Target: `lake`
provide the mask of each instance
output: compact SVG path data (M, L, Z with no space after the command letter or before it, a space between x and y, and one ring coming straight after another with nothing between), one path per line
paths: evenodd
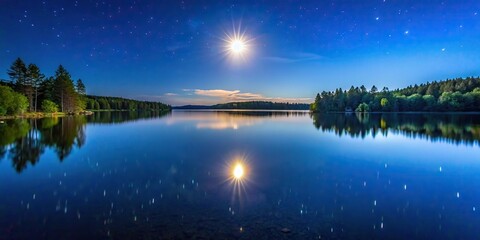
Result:
M172 113L98 112L91 116L84 116L30 120L9 120L0 124L0 239L296 239L480 239L480 114L334 114L312 115L306 112L274 111L173 111Z

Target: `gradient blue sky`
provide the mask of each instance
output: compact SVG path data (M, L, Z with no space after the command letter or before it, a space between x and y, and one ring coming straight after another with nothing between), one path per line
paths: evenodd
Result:
M5 71L18 56L28 63L36 63L47 76L52 75L59 64L65 65L75 79L80 78L85 82L89 94L127 97L137 99L160 101L174 105L215 103L242 100L265 100L299 102L310 102L317 92L359 85L398 88L412 84L449 78L480 75L480 0L414 1L407 0L293 1L227 1L220 3L213 1L40 1L1 0L0 5L0 69L0 78L9 79ZM250 39L248 53L244 59L232 58L225 54L225 34L232 34L234 27L241 30Z

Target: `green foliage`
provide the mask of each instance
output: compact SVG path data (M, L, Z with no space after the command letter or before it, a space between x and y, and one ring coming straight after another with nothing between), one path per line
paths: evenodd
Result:
M28 102L26 98L26 97L21 94L14 92L10 87L4 86L0 86L0 107L2 110L0 111L0 115L13 114L20 114L24 112L25 112L28 107Z
M424 108L425 111L435 111L437 107L437 105L436 107L437 101L433 95L425 95L422 97L425 105Z
M385 86L380 93L374 85L369 92L364 86L357 87L352 86L348 91L342 91L341 88L331 92L324 91L315 98L315 102L311 104L310 109L313 112L340 112L347 111L362 103L368 104L369 110L375 112L382 111L386 112L411 111L480 111L480 78L469 77L464 79L460 78L456 79L417 85L407 87L407 88L390 91Z
M314 103L311 104L310 109L311 111L315 112L319 112L321 110L320 107L321 97L319 93L316 94L318 95L316 95Z
M45 77L40 71L39 67L37 65L33 64L29 64L28 66L27 73L27 77L29 86L25 86L28 87L31 91L32 92L28 95L30 102L30 111L35 110L33 111L37 111L37 104L39 92L39 88L40 88Z
M10 87L4 86L0 86L0 108L4 109L1 111L5 113L1 114L0 112L1 115L4 115L8 113L8 109L9 109L13 102L13 91Z
M17 90L21 90L22 85L24 85L27 78L27 68L25 64L21 58L17 58L12 64L10 68L8 69L7 73L12 81L13 82L17 85L19 89Z
M369 105L365 103L361 103L355 110L357 112L369 112L370 110L370 109Z
M54 78L52 77L48 77L50 78L47 78L41 83L39 88L40 96L40 102L43 102L41 101L47 99L50 100L54 100L55 96L54 87Z
M11 108L11 113L16 114L20 114L24 113L27 109L29 105L27 98L21 94L15 93L14 92L13 98L13 102Z
M390 109L390 104L388 99L384 97L385 98L383 98L380 100L380 104L382 108L383 111L389 111ZM386 91L388 91L387 89Z
M62 112L69 113L73 113L78 112L79 108L80 108L79 103L79 97L75 89L71 76L67 70L60 64L55 73L54 87L55 97L55 101L60 107Z
M411 111L422 111L424 107L424 103L423 98L420 94L416 93L412 95L407 97L406 108Z
M161 111L170 110L171 106L158 102L139 101L122 98L90 96L86 96L86 87L80 78L74 83L70 74L65 67L59 65L53 77L46 78L41 72L39 67L34 64L25 64L22 59L17 58L7 71L11 81L0 81L0 116L7 115L21 114L29 108L30 111L37 111L37 102L41 103L41 108L46 112L55 112L60 111L69 114L81 112L87 109L102 110L144 110Z
M171 109L171 106L159 102L139 101L135 100L116 97L91 96L90 96L86 96L86 100L85 101L87 109L94 110L127 110L132 111L130 110L153 111L166 111Z
M382 98L381 101L381 106L384 107L388 106L389 102L387 98Z
M11 81L14 82L16 91L17 91L28 97L28 102L30 106L30 110L32 110L33 104L33 93L34 91L32 85L32 79L29 74L29 70L26 65L21 58L17 58L12 64L6 73L10 76ZM20 99L16 99L22 103Z
M59 123L59 118L57 117L51 117L47 118L43 118L41 121L40 128L43 129L47 129L51 128Z
M46 99L42 101L42 106L41 104L42 111L46 112L47 113L53 113L58 112L58 105L52 101Z
M29 64L27 68L26 64L18 57L12 64L7 73L10 77L11 81L15 84L15 90L19 92L27 97L30 111L36 111L36 105L39 93L39 89L44 79L44 75L40 71L39 67L34 64Z
M80 79L78 79L76 83L76 90L79 95L86 95L86 88L82 80Z
M2 147L12 143L17 139L21 138L27 134L30 127L27 121L22 119L16 119L10 121L5 124L0 124L0 136L2 136L0 139L0 147Z

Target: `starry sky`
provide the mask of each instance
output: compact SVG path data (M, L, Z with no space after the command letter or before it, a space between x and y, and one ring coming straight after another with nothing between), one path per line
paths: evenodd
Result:
M398 88L412 84L449 78L480 75L480 0L414 1L410 0L274 1L148 1L144 0L128 1L123 0L107 1L0 0L0 68L0 79L9 79L5 71L18 56L28 63L36 63L47 76L53 75L58 64L63 64L75 79L81 78L86 85L88 94L124 97L165 102L174 105L197 104L210 104L233 101L258 100L300 102L311 102L317 92L359 85ZM242 57L233 57L225 51L227 38L235 33L243 34L248 50Z

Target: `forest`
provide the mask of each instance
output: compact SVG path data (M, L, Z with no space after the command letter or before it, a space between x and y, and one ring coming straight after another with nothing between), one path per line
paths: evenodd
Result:
M336 89L335 91L325 91L317 94L314 102L310 106L311 112L347 112L351 111L362 112L469 112L480 111L480 78L476 77L470 77L466 78L459 78L442 81L427 82L426 84L414 85L402 89L390 90L385 86L381 91L375 85L368 91L364 86L356 87L352 86L349 90Z
M10 81L4 80L0 81L0 116L12 115L20 115L26 113L53 113L76 114L84 112L87 110L152 110L159 111L170 110L170 106L162 103L132 100L123 98L111 97L86 96L86 87L81 79L74 81L69 72L61 65L59 65L53 76L47 77L42 73L37 65L32 63L27 65L21 58L17 58L7 71Z
M135 110L144 110L161 111L170 110L171 106L158 102L141 101L117 97L113 97L95 96L88 95L86 99L86 108L90 110L126 110L130 111Z

